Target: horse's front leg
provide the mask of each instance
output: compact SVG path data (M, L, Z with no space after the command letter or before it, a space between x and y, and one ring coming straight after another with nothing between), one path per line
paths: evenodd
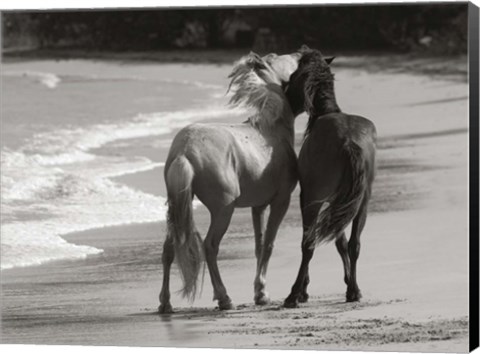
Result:
M297 277L289 295L284 302L284 306L288 308L293 308L298 306L298 302L306 302L308 299L307 287L309 282L309 265L314 253L314 245L312 241L306 241L306 235L308 231L313 224L319 209L319 204L310 204L304 201L303 192L301 195L302 216L303 226L303 234L301 247L302 253L302 258L301 263ZM308 208L303 206L305 205L312 205Z
M211 213L211 222L204 244L206 260L209 271L214 292L214 296L213 300L218 300L219 310L228 310L233 308L233 305L224 285L219 272L217 261L217 257L219 249L219 245L230 223L234 209L233 204L228 206L220 207Z
M284 306L288 308L293 308L298 306L298 302L305 302L308 300L308 296L306 290L309 280L309 263L313 256L314 252L314 245L310 242L305 242L305 234L306 230L304 230L304 234L302 242L302 258L300 268L295 282L292 287L291 292L284 302Z
M270 205L270 213L265 231L264 240L260 257L260 259L254 284L254 289L255 293L254 300L257 305L264 305L269 303L270 301L268 294L265 289L266 285L266 276L268 265L273 249L275 239L280 225L288 209L290 201L290 193L285 193L285 194L277 197Z
M260 207L252 207L251 212L252 210L252 219L254 231L255 243L255 255L257 262L257 273L259 268L263 243L264 221L264 214L266 206Z

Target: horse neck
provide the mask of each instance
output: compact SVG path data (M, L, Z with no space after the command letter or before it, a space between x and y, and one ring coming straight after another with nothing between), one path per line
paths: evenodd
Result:
M295 116L292 111L289 105L285 104L281 118L279 119L277 128L281 136L285 138L290 144L292 147L294 144L295 130L294 124Z
M307 123L307 127L305 133L305 137L312 131L315 121L325 115L330 113L341 112L341 110L337 104L332 81L323 86L315 91L311 106L306 108L309 115L309 119Z
M289 106L285 105L280 116L273 121L257 120L250 118L248 122L264 136L269 138L274 138L274 140L278 140L287 141L292 147L294 144L294 121L295 117L292 112Z
M328 82L316 89L312 102L312 107L308 110L309 116L322 116L331 113L337 112L341 112L341 110L337 103L334 88L333 82Z
M256 116L249 119L250 124L258 130L262 135L288 141L293 147L294 139L294 121L295 117L288 101L281 87L276 88L275 86L272 86L272 97L281 98L281 102L275 99L269 102L274 102L273 106L267 104L262 107L265 109L264 113L261 109ZM277 109L281 107L281 110Z
M281 93L284 99L283 106L282 115L279 119L280 130L282 130L284 135L288 140L293 147L294 143L295 131L295 127L294 123L296 117L287 97L282 89Z

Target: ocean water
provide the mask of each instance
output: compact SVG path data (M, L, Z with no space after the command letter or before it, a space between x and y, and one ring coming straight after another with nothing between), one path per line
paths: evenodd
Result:
M109 63L82 61L6 63L2 68L1 145L1 270L22 266L31 266L54 260L83 258L103 251L93 247L69 243L61 236L73 232L108 226L165 220L165 196L150 194L116 182L112 178L162 166L163 162L153 161L146 157L120 154L100 155L96 153L98 148L121 140L123 148L137 139L158 136L160 141L165 141L165 136L194 121L226 118L230 115L239 115L241 111L230 109L226 104L225 94L228 67Z

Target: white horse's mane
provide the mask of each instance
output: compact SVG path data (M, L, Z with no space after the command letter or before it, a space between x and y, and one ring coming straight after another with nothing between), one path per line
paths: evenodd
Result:
M228 90L233 92L229 102L233 106L238 106L242 105L253 108L258 112L249 118L249 122L254 126L262 128L272 125L278 118L282 116L286 102L286 98L283 93L280 80L269 64L264 61L261 57L254 53L248 55L243 57L235 63L232 71L229 76L231 80Z

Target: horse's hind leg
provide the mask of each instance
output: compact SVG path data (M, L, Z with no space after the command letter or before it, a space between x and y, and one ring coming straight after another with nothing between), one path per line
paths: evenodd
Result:
M360 250L360 237L366 222L367 212L367 207L368 201L366 200L362 204L358 213L354 219L352 225L352 231L350 239L348 243L348 252L350 260L350 280L347 286L346 301L349 302L359 301L361 299L362 295L357 283L356 276L357 261L359 256Z
M308 286L310 282L308 267L304 278L304 279L301 291L298 297L298 302L300 303L304 303L308 302L309 296L307 290Z
M344 231L338 238L337 238L335 243L336 245L337 250L341 257L344 269L344 281L346 285L348 285L350 281L350 260L348 252L348 242Z
M266 276L268 265L273 249L275 239L280 225L288 209L290 201L290 191L281 196L276 198L270 205L270 212L265 233L261 254L259 266L257 268L257 272L254 284L254 300L257 305L264 305L269 303L270 301L268 294L265 289L266 285Z
M344 280L347 286L350 278L350 262L348 252L348 243L344 232L343 231L337 239L335 243L342 260L344 268ZM298 296L298 302L303 303L308 301L309 296L307 290L308 285L310 281L309 282L309 278L308 263L306 267L303 283L301 290Z
M219 245L229 225L234 209L233 205L229 205L227 206L221 207L217 210L213 212L211 210L211 222L204 244L206 259L214 292L214 300L218 300L219 310L225 310L232 309L233 307L231 300L222 281L219 271L217 261L217 257L219 249Z
M159 313L165 314L166 313L172 313L173 311L172 307L170 303L170 292L169 287L170 273L171 265L174 259L174 251L173 238L168 235L167 236L163 246L162 262L163 266L163 279L162 288L159 296L160 304L159 309Z

